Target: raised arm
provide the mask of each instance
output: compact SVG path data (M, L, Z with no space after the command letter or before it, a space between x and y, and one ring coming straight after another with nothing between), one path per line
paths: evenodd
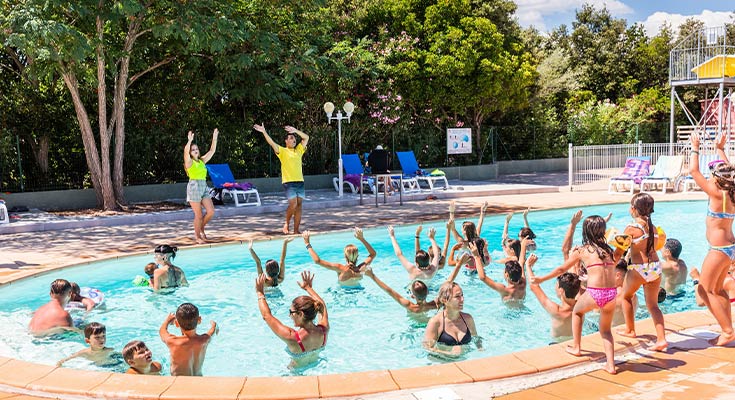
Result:
M422 225L420 225L416 228L415 237L415 252L418 252L420 249L421 251L420 240L420 235L422 231L423 228Z
M506 215L502 236L502 240L504 241L509 237L508 235L509 223L513 216L513 212L511 212Z
M530 239L526 237L524 237L521 241L521 248L518 262L522 267L525 263L526 258L528 243L533 239ZM523 275L523 270L522 273Z
M539 283L531 283L529 286L531 290L537 298L539 302L542 306L549 314L553 315L557 315L559 311L559 305L550 300L541 287ZM533 266L537 260L537 256L533 253L528 259L525 266L526 274L529 281L535 280L535 275L533 271Z
M253 242L252 238L249 242L248 247L250 254L254 261L255 262L258 276L262 275L264 273L263 272L260 259L256 253L253 248Z
M402 265L409 273L413 273L415 268L414 264L409 261L403 254L401 249L396 240L393 226L388 226L388 232L393 246L394 252L400 261Z
M578 224L581 219L583 214L582 210L578 210L572 217L568 228L563 241L561 250L562 250L564 260L568 260L569 252L572 248L574 234L576 229L576 225Z
M478 218L478 221L476 225L476 232L477 236L480 236L484 219L486 210L488 206L488 201L483 201L485 202L481 205L480 214Z
M729 164L729 160L727 155L725 151L724 150L727 140L727 136L721 133L718 135L715 143L716 149L717 154L719 158Z
M469 247L472 253L475 263L476 268L478 273L478 278L484 282L487 286L504 296L508 294L508 292L503 284L496 282L486 275L483 263L478 251L477 247L474 242L470 242Z
M413 312L418 312L415 310L411 309L411 306L418 306L402 296L386 284L375 275L371 267L365 268L365 275L369 277L384 291L389 295L398 303L405 308Z
M280 146L274 142L270 136L266 131L264 125L260 125L256 124L252 128L257 131L262 133L264 137L267 142L271 147L276 154L279 154L280 148Z
M464 240L462 236L460 235L456 229L455 223L455 218L456 204L454 200L450 201L449 209L449 213L450 215L448 220L452 222L451 227L451 231L455 238L455 241L460 243Z
M255 287L259 310L263 319L271 330L280 338L285 341L296 341L295 331L282 323L275 317L272 314L263 291L264 283L266 279L265 274L261 274L256 278Z
M690 156L690 174L693 178L698 186L706 193L710 196L719 196L719 189L714 183L710 183L707 178L705 178L699 169L699 156L700 140L698 134L692 134L690 137L692 148ZM718 155L726 157L722 160L727 160L726 156L724 153L724 143L721 144L722 140L718 138L716 145L718 149Z
M216 150L217 145L217 141L219 132L217 128L215 128L213 132L211 145L209 150L205 155L201 157L204 162L207 163L213 156Z
M286 265L285 263L288 243L294 240L294 237L286 237L288 238L284 239L280 261L280 268L278 277L278 281L279 283L283 282L283 281L285 277L285 269Z
M528 214L530 210L530 207L528 207L523 213L524 227L529 228L530 228L530 226L528 222Z
M441 257L440 250L435 239L436 230L433 227L429 229L428 235L432 248L434 256L430 262L433 265L438 268Z
M305 148L307 147L309 139L309 135L291 126L285 126L284 129L289 133L295 134L299 136L302 140L301 141L301 145Z
M327 331L329 329L328 314L327 308L325 302L313 288L312 286L314 274L308 271L302 271L301 275L302 281L297 284L303 289L316 301L322 304L322 308L321 317L319 324L324 326Z
M373 261L377 254L373 247L370 244L364 237L363 230L358 227L354 227L354 235L365 247L368 251L368 257L365 259L364 264L369 264Z
M448 261L448 251L450 240L451 232L451 228L454 224L454 219L447 220L446 229L446 233L444 242L441 250L441 254L444 258L444 262L440 263L440 268L443 268Z
M447 279L446 282L452 282L455 280L462 265L465 265L469 260L471 256L470 255L465 253L462 256L455 264L454 268L452 272Z
M310 243L310 231L305 231L302 235L306 248L310 255L314 263L338 273L342 271L341 265L334 263L322 260L315 251Z
M173 313L169 313L168 315L162 324L159 329L159 335L163 342L167 343L168 340L174 336L168 330L168 326L172 324L175 319L175 315Z
M580 262L580 257L578 251L572 251L567 259L564 263L546 275L541 277L535 276L531 283L539 284L545 281L556 277L569 270L573 266Z
M194 134L192 131L188 131L187 136L188 134L188 140L184 148L184 165L186 170L188 170L192 165L192 160L190 154L190 149L194 138Z

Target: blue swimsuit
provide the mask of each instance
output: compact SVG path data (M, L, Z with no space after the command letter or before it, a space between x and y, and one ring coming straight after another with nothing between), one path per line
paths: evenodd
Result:
M707 216L716 219L735 219L735 213L726 213L726 192L722 190L722 212L714 212L708 208L707 212ZM723 253L728 256L731 260L735 260L735 243L723 246L710 246L710 249L713 250L719 251Z

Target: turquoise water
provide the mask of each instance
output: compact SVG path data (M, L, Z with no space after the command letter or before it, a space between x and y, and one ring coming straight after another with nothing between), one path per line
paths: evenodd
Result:
M85 346L81 337L62 340L36 339L29 336L26 329L33 311L47 301L50 281L59 277L102 290L106 295L106 309L93 311L85 320L103 322L107 327L108 345L119 350L130 340L143 339L152 350L154 359L164 363L164 371L168 371L168 350L159 338L158 330L165 317L182 302L191 302L199 306L202 317L200 332L207 331L211 319L219 323L221 333L211 341L204 366L205 375L234 376L273 376L298 374L311 375L422 366L446 362L426 355L421 346L424 328L367 277L362 282L363 289L343 289L337 283L337 275L312 263L300 237L290 244L286 264L286 279L277 291L267 294L273 314L284 323L290 323L288 312L291 299L304 293L296 284L301 270L308 269L316 273L314 287L327 302L331 327L327 345L318 364L305 370L291 371L286 367L290 359L284 351L285 345L270 331L259 314L254 290L255 266L244 244L202 249L186 249L179 252L174 263L185 270L191 286L168 294L154 294L145 288L133 287L130 282L135 275L142 275L144 265L153 260L152 254L88 264L31 278L0 288L0 326L4 327L0 341L0 355L50 365ZM461 272L457 280L465 292L465 310L474 316L479 334L484 338L484 351L471 350L463 358L473 359L547 345L550 341L550 319L529 290L522 309L508 309L497 294L473 276ZM690 202L661 202L656 204L652 222L663 227L668 236L683 242L682 258L690 266L699 266L707 248L704 232L705 201ZM529 221L537 237L539 259L536 268L539 272L551 270L562 262L560 245L574 209L530 212ZM406 296L407 274L395 257L385 227L365 230L365 237L379 253L372 266L378 277ZM346 243L359 243L349 232L313 236L311 242L323 259L336 262L343 260L342 249ZM501 258L500 245L504 215L485 218L482 236L487 239L494 259ZM627 204L584 207L584 215L614 213L609 225L622 230L630 220ZM687 296L662 304L664 314L695 308L691 285L687 285ZM396 235L405 255L412 255L415 225L396 226ZM254 243L261 260L280 257L281 240ZM428 246L425 233L432 226L437 229L437 240L441 246L444 238L444 221L424 224L423 246ZM445 267L429 285L431 298L451 270ZM494 263L487 272L495 280L502 281L502 267ZM82 360L73 360L64 366L88 369L99 369ZM511 223L510 234L515 236L523 223L518 213ZM546 293L555 300L553 280L543 284ZM574 243L582 241L579 223ZM360 244L360 260L368 253ZM642 308L638 313L639 318L647 317ZM584 333L594 332L588 323ZM111 370L123 371L125 366L117 366Z

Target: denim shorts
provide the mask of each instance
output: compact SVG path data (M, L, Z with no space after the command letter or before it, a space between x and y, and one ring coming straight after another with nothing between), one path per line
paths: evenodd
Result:
M283 183L283 185L286 195L289 200L298 197L305 198L305 189L303 180L296 182L289 182Z

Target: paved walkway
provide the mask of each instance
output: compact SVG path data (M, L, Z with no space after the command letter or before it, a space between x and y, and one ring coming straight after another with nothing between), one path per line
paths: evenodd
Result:
M709 348L701 339L713 333L707 329L682 332L670 339L674 344L668 353L645 354L633 349L641 357L619 365L620 374L613 377L597 371L588 371L599 367L594 363L586 363L575 372L561 371L569 376L578 375L555 383L560 377L526 376L501 387L487 386L486 382L380 394L359 397L381 399L485 399L499 395L508 400L522 399L649 398L685 399L698 398L735 398L735 349ZM459 218L475 214L483 200L490 203L489 213L502 213L512 210L575 207L593 204L627 202L630 196L612 196L603 191L567 192L563 174L529 174L509 177L504 182L451 182L452 189L433 193L438 199L428 200L429 192L407 195L404 205L400 206L396 195L376 209L372 197L362 206L354 194L338 200L336 192L323 191L312 193L304 215L303 228L318 232L348 229L354 226L370 227L409 222L429 221L446 218L449 199L456 200ZM150 251L157 244L167 242L181 247L193 245L191 237L191 211L170 214L137 216L127 219L120 217L72 218L64 222L80 223L80 227L67 229L12 233L0 229L0 285L25 276L75 263ZM218 209L218 217L209 224L208 235L216 244L279 237L284 205L279 198L266 196L262 210L228 207ZM653 194L656 200L704 199L702 194L669 193L665 195ZM70 227L41 220L44 215L40 213L37 222L31 217L25 219L25 225L41 224L43 229ZM714 321L704 315L698 325L680 323L680 328L711 325ZM25 399L31 397L3 392L0 387L0 398ZM527 389L514 394L506 394L520 388ZM642 326L640 332L650 334ZM506 380L493 382L503 385Z

